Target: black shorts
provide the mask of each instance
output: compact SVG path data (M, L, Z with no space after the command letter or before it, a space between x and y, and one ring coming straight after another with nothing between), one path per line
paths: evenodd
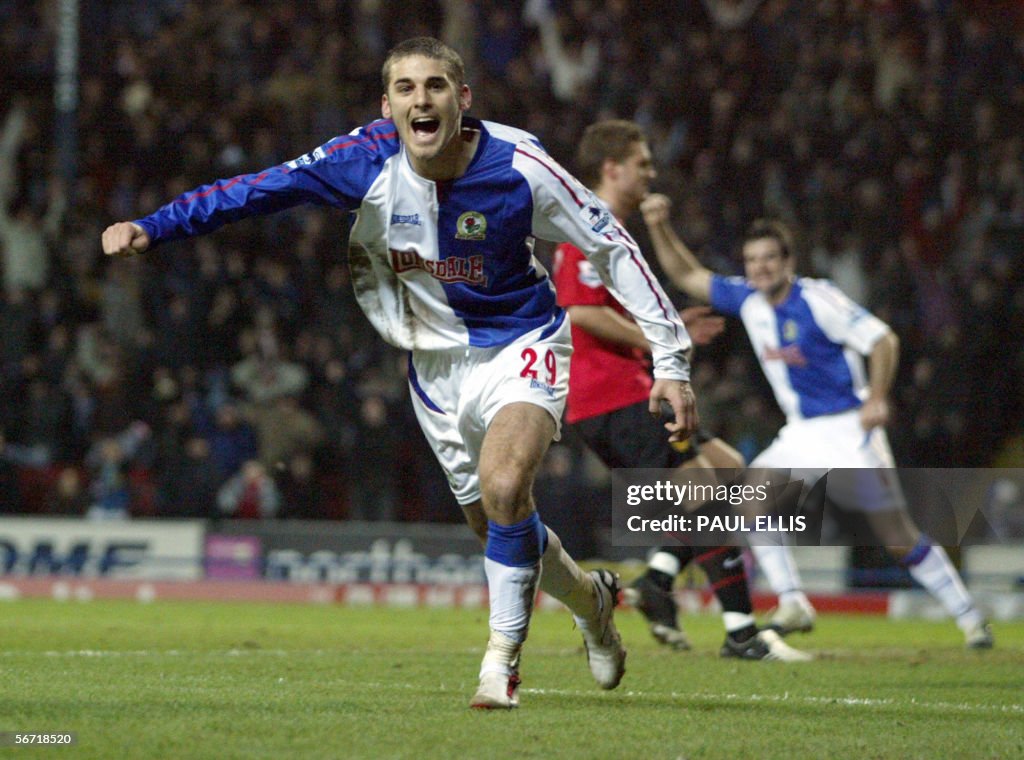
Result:
M648 411L648 403L644 401L574 423L568 427L582 439L609 468L646 468L673 469L695 458L699 453L699 442L709 441L714 437L702 430L684 442L670 443L662 422L652 416Z

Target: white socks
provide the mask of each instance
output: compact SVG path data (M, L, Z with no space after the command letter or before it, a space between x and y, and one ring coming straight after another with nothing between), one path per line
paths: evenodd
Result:
M802 581L789 547L779 544L770 545L751 545L750 547L773 592L781 597L786 594L796 592L802 595Z
M942 604L949 614L955 618L959 627L965 630L983 621L983 616L978 609L943 547L932 544L919 562L907 565L908 570L914 579Z
M517 645L525 642L540 574L540 564L529 567L510 567L485 557L485 570L488 581L490 612L490 627L492 631L502 634Z
M752 625L757 625L753 615L739 612L722 612L723 624L727 633L731 633L737 631L747 628Z
M650 558L648 562L648 568L664 573L674 579L679 573L681 569L681 564L679 558L670 553L663 551L656 551Z
M565 551L557 535L548 528L547 533L548 545L541 558L543 570L540 581L540 589L557 600L566 605L573 614L585 619L593 619L598 613L599 600L593 581Z

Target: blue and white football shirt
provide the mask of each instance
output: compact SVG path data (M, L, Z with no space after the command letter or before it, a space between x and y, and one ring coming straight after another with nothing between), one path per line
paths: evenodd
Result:
M476 154L464 175L452 181L434 182L414 173L391 120L378 120L290 162L258 173L222 180L183 195L138 222L155 243L205 233L235 220L307 203L333 206L356 213L350 236L349 259L356 296L368 318L388 342L405 349L440 350L504 345L541 326L557 327L563 317L547 272L532 253L534 238L575 244L591 261L613 294L634 316L652 346L655 377L685 380L690 376L684 353L691 343L677 313L652 274L635 243L600 200L560 167L530 134L514 128L464 117L463 126L481 131Z
M786 300L776 307L742 278L713 275L710 300L713 307L725 314L741 318L761 366L788 421L833 414L859 407L863 401L866 382L863 358L889 329L886 324L850 299L830 281L802 278L795 281Z

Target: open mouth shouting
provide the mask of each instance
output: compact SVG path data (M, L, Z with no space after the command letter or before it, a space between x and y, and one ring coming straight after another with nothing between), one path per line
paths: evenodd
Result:
M441 125L440 119L434 116L425 116L413 119L412 124L412 132L418 141L429 142L439 130Z

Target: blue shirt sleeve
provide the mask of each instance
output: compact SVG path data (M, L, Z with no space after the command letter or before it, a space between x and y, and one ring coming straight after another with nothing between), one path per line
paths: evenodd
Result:
M713 274L711 279L710 300L711 305L718 311L724 314L732 316L739 316L740 309L743 303L754 291L741 276L728 277Z
M391 122L376 122L352 134L341 136L294 160L256 173L220 180L185 193L148 216L136 221L148 234L153 244L208 233L228 223L252 216L268 214L305 203L333 206L345 210L357 208L388 157L398 151L397 137Z

